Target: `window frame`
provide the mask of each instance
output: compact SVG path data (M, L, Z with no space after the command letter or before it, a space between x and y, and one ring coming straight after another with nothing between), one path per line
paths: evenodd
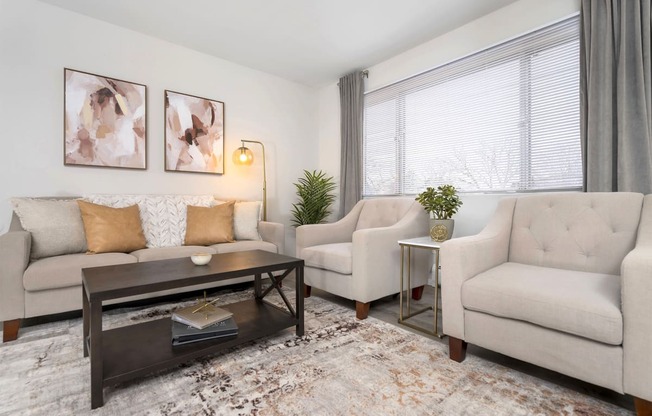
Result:
M406 97L410 94L422 90L427 83L419 84L398 91L396 95L383 99L375 100L374 105L389 101L395 100L396 114L396 124L395 149L396 153L395 172L396 177L395 192L391 193L367 193L367 154L366 149L367 131L367 122L366 117L368 97L380 91L427 75L481 54L487 54L494 50L515 43L520 40L561 26L575 24L578 32L577 38L555 43L547 39L536 39L532 42L533 48L541 44L545 45L543 51L552 49L556 46L579 41L579 14L571 16L541 28L507 40L469 55L457 59L392 84L366 92L363 107L364 113L362 155L363 197L406 196L416 195L418 192L405 193L406 153L406 120L405 113ZM530 51L521 52L505 58L502 51L486 65L460 71L456 76L446 80L446 82L483 71L489 67L509 61L518 61L520 70L519 85L519 130L520 142L518 159L520 162L518 186L514 189L476 190L460 190L459 193L480 194L497 194L551 192L567 191L571 192L582 191L582 177L579 185L556 188L534 189L527 186L532 184L532 126L531 122L532 110L532 59L537 54ZM579 162L583 163L581 153Z

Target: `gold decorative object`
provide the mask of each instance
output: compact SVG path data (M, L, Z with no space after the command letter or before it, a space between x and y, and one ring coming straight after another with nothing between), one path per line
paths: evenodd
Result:
M208 313L214 311L216 306L212 305L220 299L218 298L217 298L211 301L207 301L207 295L205 290L204 292L204 298L202 302L198 303L198 307L192 311L193 314L197 313L203 310L205 313L205 319L208 319Z
M202 300L198 299L196 304L175 310L172 314L172 320L192 327L198 329L203 329L218 322L220 322L233 316L233 313L228 310L214 306L219 299L208 301L206 293L204 290L204 299Z
M431 239L438 242L442 242L445 241L448 233L448 230L446 226L442 224L437 224L430 228L430 235Z
M451 238L454 230L454 219L439 219L429 218L429 234L432 241L438 242L442 242L447 240Z

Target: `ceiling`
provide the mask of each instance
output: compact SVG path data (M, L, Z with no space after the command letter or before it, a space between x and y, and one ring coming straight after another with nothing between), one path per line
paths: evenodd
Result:
M196 50L217 57L309 86L321 86L334 82L341 76L353 70L369 67L513 2L513 0L186 0L40 0L46 3L57 6Z

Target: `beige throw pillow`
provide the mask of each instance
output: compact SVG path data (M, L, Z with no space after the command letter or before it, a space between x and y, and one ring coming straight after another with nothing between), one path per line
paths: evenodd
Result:
M232 201L212 207L187 206L187 219L185 240L184 245L208 245L229 242L234 242L233 217L235 203Z
M32 240L30 256L33 260L48 257L82 252L86 251L86 240L84 234L84 230L79 208L75 200L58 200L23 198L12 198L11 202L24 230L30 232Z
M146 241L142 228L138 205L134 205L123 208L113 208L77 200L81 212L88 248L88 253L123 252L130 252L146 247Z
M244 201L242 202L236 202L234 209L234 234L236 240L261 240L258 230L258 224L260 216L261 205L261 201Z

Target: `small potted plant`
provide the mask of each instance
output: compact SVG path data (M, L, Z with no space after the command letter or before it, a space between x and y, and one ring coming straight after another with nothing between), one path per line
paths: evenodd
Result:
M452 216L458 212L459 208L462 204L455 187L451 185L442 185L435 188L429 187L424 191L417 195L416 199L430 215L430 236L433 241L441 242L450 239L453 233L454 223Z
M296 189L296 193L300 200L298 203L292 205L293 226L296 227L307 224L318 224L323 222L331 213L330 208L335 199L334 191L336 187L333 177L321 171L311 171L304 170L304 177L298 179L298 183L294 183Z

